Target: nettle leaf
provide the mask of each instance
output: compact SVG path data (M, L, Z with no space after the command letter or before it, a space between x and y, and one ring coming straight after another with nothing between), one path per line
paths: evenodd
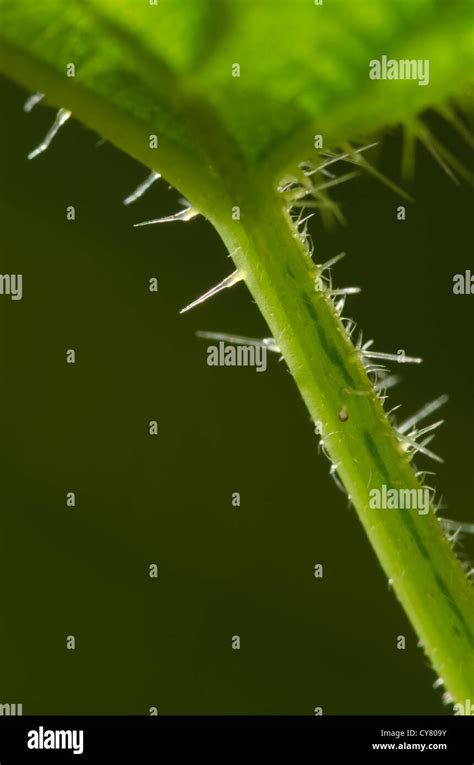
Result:
M355 508L380 561L452 700L474 699L474 592L435 514L433 503L422 512L380 512L371 505L369 492L389 488L417 493L425 488L411 462L415 454L434 456L426 446L434 426L397 431L383 408L383 400L372 378L375 363L394 359L351 342L351 323L340 318L345 293L333 290L326 268L315 265L305 232L290 214L298 205L333 209L316 177L329 185L340 181L319 173L318 161L334 161L321 154L314 136L322 136L324 150L342 149L348 163L364 162L354 144L401 122L409 135L430 142L417 117L428 106L447 108L448 98L467 99L474 69L474 16L470 0L323 0L322 5L311 0L156 0L1 0L1 70L31 90L45 93L49 104L69 110L78 119L172 183L219 230L237 269L209 295L243 278L273 333L270 348L282 353L305 402L324 450ZM372 59L429 61L429 78L371 79L369 74ZM444 161L450 158L446 150L432 141L430 147ZM157 149L149 140L157 135Z
M28 87L44 90L49 102L70 109L74 115L136 158L161 172L186 195L205 196L211 192L216 179L243 165L277 174L314 151L314 134L322 134L326 148L371 134L391 124L405 121L429 105L441 103L449 94L462 96L474 67L472 9L469 0L398 0L388 4L386 0L328 0L320 6L309 0L160 0L155 5L146 0L70 0L67 4L57 0L1 0L2 70ZM430 84L369 79L369 62L384 55L396 59L429 59ZM152 154L148 148L148 136L157 133L161 150ZM75 64L76 77L66 78L66 64ZM200 176L201 193L192 188L196 173Z

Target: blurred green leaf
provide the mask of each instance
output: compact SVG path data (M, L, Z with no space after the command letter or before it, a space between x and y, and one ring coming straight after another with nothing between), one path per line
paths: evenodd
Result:
M204 205L219 176L224 185L244 168L269 169L275 176L313 152L314 134L322 134L326 148L371 134L391 124L408 120L429 105L440 104L450 95L464 96L474 68L474 38L472 4L467 0L395 0L327 0L320 6L309 0L161 0L154 5L147 0L41 0L0 0L2 52L1 69L30 88L44 91L51 103L71 109L74 115L145 164L159 170L185 194L195 194ZM415 81L372 81L368 75L370 59L382 57L430 59L430 83L423 88ZM153 153L148 147L148 135L157 133L161 148ZM66 78L66 64L75 63L76 78ZM232 76L234 63L240 66L240 77Z

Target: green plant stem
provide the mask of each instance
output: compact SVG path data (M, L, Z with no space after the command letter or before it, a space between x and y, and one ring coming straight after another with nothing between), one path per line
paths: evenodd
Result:
M389 580L417 632L434 667L452 697L459 702L474 698L474 592L433 513L423 516L409 510L372 510L369 506L369 489L383 486L414 490L421 487L372 387L361 362L328 298L314 289L317 270L291 226L280 197L273 191L275 167L248 174L233 154L231 144L218 138L219 126L209 129L209 115L194 108L207 161L184 151L178 144L163 137L156 153L148 147L148 135L155 130L151 122L143 122L79 83L70 83L53 68L5 41L0 58L0 67L24 85L46 92L52 103L69 108L84 123L152 169L157 170L199 209L220 233L279 346L314 422L322 423L325 448L334 463ZM233 221L230 210L237 204L241 210L241 221ZM345 406L349 419L342 423L337 414Z
M423 516L412 510L370 509L369 490L385 485L389 488L417 489L421 487L408 457L402 449L361 362L329 298L315 289L316 268L296 234L276 192L253 178L235 203L241 206L241 222L232 222L229 210L214 216L213 223L220 232L280 348L314 422L321 422L325 447L334 463L385 572L419 636L435 670L454 699L460 701L474 697L474 592L433 511ZM348 415L347 421L341 421L338 415L344 406Z

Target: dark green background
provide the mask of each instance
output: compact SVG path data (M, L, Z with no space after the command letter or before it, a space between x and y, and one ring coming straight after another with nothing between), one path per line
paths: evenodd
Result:
M208 368L205 342L194 337L199 328L261 337L269 333L243 284L183 317L177 311L232 270L224 248L207 221L132 229L132 223L177 211L179 195L160 180L141 201L126 209L120 202L147 174L147 170L74 121L66 126L47 153L30 163L25 158L50 126L54 112L39 106L28 116L21 111L27 93L3 81L0 148L2 155L2 273L24 273L24 297L20 303L1 296L1 500L0 575L2 580L0 703L23 703L24 713L145 713L155 705L161 714L311 714L318 705L327 713L449 713L431 686L435 678L354 514L328 475L329 462L319 455L310 420L285 365L272 356L266 374L240 368ZM318 263L345 249L349 255L336 271L337 284L363 287L346 310L382 350L421 354L426 362L419 368L402 367L404 383L391 394L392 405L403 402L402 417L446 391L451 397L435 447L446 459L435 479L450 507L448 517L473 521L472 435L474 431L472 343L473 296L453 296L452 275L473 266L469 251L472 211L472 190L454 184L421 149L406 222L396 222L398 197L367 176L336 190L349 225L326 230L317 217L311 223ZM392 178L399 178L400 135L387 136L379 162ZM468 164L467 151L455 134L432 118L437 134ZM159 421L159 437L150 437L146 429L151 418ZM76 491L77 508L65 508L67 491ZM66 348L76 349L76 366L65 364ZM159 277L159 294L148 293L149 277ZM158 563L159 580L148 579L148 565ZM76 222L66 222L66 206L76 206ZM66 651L66 635L76 635L76 651ZM231 650L231 635L241 635L241 652ZM233 491L241 492L241 508L230 506ZM324 579L314 579L313 566L324 564ZM406 635L406 651L396 650L396 637ZM474 556L472 539L464 547Z

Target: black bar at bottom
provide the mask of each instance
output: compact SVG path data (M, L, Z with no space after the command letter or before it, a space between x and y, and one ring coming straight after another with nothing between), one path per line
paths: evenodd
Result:
M250 742L267 747L286 745L305 748L309 743L312 762L324 754L322 761L393 762L450 763L457 765L474 765L474 718L458 716L362 717L322 716L318 717L276 716L269 717L223 716L210 717L144 716L63 716L59 717L3 716L0 720L0 764L5 765L20 763L111 762L115 760L136 763L158 762L171 746L174 757L185 751L195 757L206 753L211 755L219 739L219 760L226 763L229 755ZM300 758L295 756L291 761L296 763Z

